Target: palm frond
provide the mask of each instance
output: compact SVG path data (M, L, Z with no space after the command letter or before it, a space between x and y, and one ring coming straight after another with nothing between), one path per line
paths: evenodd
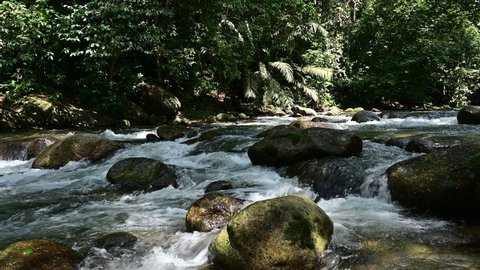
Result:
M306 95L312 99L313 101L317 103L319 100L319 98L317 90L315 89L302 84L300 88L302 89L305 94Z
M333 73L333 69L329 68L313 66L310 65L302 68L303 73L311 75L316 77L320 77L330 81L331 79L332 81Z
M271 76L266 67L264 63L260 62L259 65L259 70L260 78L264 80L266 80L270 78L271 78Z
M244 40L243 36L241 34L233 22L225 18L221 20L220 24L223 25L227 26L228 28L236 33L238 38L238 41L243 42Z
M294 83L294 75L293 70L291 65L287 63L279 61L275 61L277 62L270 62L269 64L280 72L284 77L286 81L290 83Z

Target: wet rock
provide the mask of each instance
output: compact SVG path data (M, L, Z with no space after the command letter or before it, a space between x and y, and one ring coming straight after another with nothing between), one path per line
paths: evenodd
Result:
M468 106L464 108L463 108L459 111L457 115L457 119L460 124L480 124L480 106Z
M321 122L315 122L311 121L295 120L297 121L293 121L290 125L295 127L298 128L303 129L316 127L325 128L334 128L332 124Z
M149 142L156 142L160 141L160 139L157 135L153 134L147 134L146 137L146 141Z
M293 106L291 109L293 113L294 114L302 116L316 116L317 114L317 112L316 111L312 109L299 106Z
M302 129L286 126L279 126L258 135L265 137L261 140L248 149L248 155L251 161L255 165L280 166L292 165L306 160L331 156L346 156L359 155L362 150L362 140L355 134L347 131L330 129L316 128Z
M328 122L330 121L326 118L322 117L314 117L312 120L312 122Z
M77 269L77 265L80 261L79 255L70 248L57 242L48 240L25 240L12 244L0 253L0 270L28 270L32 269L39 270L50 270L54 269L71 270Z
M405 146L405 150L409 152L420 153L430 153L435 150L435 146L433 142L424 139L414 138Z
M360 187L364 180L364 175L362 174L360 169L354 166L358 164L351 164L347 161L342 162L340 159L331 159L328 158L319 160L318 159L305 161L287 168L287 176L292 177L297 177L300 184L311 187L321 198L328 199L338 197L343 197L352 194L360 193L359 192ZM355 160L351 162L359 163Z
M224 190L228 190L233 188L233 184L232 183L228 181L220 180L221 181L216 181L209 184L207 186L205 189L205 193L210 193L216 191Z
M181 107L181 103L177 97L168 91L164 89L157 86L142 83L136 86L140 90L139 93L140 93L138 98L140 107L144 109L148 113L157 116L176 116L179 111Z
M324 114L328 116L333 116L340 115L345 112L339 108L335 106L328 108L325 112Z
M93 161L97 161L107 157L123 147L121 143L116 142L106 139L101 136L94 134L83 133L70 136L49 146L47 149L37 156L32 165L33 168L38 168L55 169L63 166L72 161L78 161L82 159L85 159Z
M174 171L162 162L153 159L136 157L137 158L130 158L119 161L110 168L107 174L107 180L113 184L118 185L127 190L146 190L150 191L162 189L170 186L177 187L177 177Z
M442 150L436 151L429 154L412 159L400 162L390 167L387 171L389 188L393 199L407 206L421 210L429 210L442 215L459 216L479 217L480 199L480 143L474 143L456 146Z
M229 222L234 215L240 211L243 201L232 197L232 196L216 193L212 193L206 195L193 203L188 210L186 217L186 228L187 232L199 231L202 232L208 232L216 228L220 228Z
M209 248L210 258L216 266L226 269L316 269L322 254L328 246L333 232L333 224L329 217L314 202L303 196L292 195L279 198L257 202L240 211L220 232L213 240Z
M58 138L51 136L33 136L35 137L30 137L18 139L3 141L0 142L0 160L28 160L33 158L37 156L42 152L49 146L58 140Z
M404 149L407 145L412 139L410 138L390 138L392 139L388 139L385 143L386 146L395 146Z
M128 249L133 248L133 247L137 241L137 237L130 233L126 232L116 232L101 237L95 240L94 245L94 246L98 248L102 248L110 252L112 250L121 248L124 249Z
M157 134L160 139L160 140L169 141L173 141L179 138L186 137L191 137L195 133L193 129L187 126L181 125L163 125L157 128Z
M352 121L359 122L357 123L362 123L372 121L379 121L380 119L380 117L375 113L371 111L362 111L355 113L356 114L352 117Z

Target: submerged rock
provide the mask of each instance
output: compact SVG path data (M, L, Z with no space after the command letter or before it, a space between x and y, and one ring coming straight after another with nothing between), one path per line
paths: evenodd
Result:
M93 161L97 161L107 157L123 147L122 143L115 142L95 134L82 133L71 136L57 142L50 146L35 159L32 165L33 168L38 168L55 169L63 166L72 161L78 161L82 159L85 159Z
M0 141L0 160L28 160L33 158L37 156L42 152L49 146L58 141L58 138L51 136L36 136L6 141Z
M359 123L369 122L370 121L379 121L380 119L380 117L375 113L371 111L364 111L366 110L355 113L353 116L351 120Z
M119 161L110 168L107 174L107 180L112 183L118 185L127 190L150 190L148 191L158 190L170 186L177 187L177 177L174 171L166 165L160 161L152 159L136 157L137 158L130 158Z
M291 195L284 197L256 202L239 212L220 232L213 240L209 249L212 262L223 269L316 269L322 254L329 245L333 231L333 223L323 210L312 201L305 197L296 195Z
M248 155L251 161L255 165L280 166L292 165L306 160L331 156L346 156L359 155L362 150L362 139L353 133L347 131L330 129L316 128L305 129L301 130L293 127L283 126L279 126L260 134L265 137L248 149Z
M231 196L217 193L212 193L206 195L193 203L188 210L186 217L186 228L187 232L199 231L202 232L208 232L214 229L223 227L234 215L240 211L243 201L235 198Z
M95 247L102 248L110 252L112 250L120 248L132 248L135 244L137 241L137 237L130 233L126 232L116 232L101 237L95 240L94 245Z
M26 240L12 244L0 253L0 270L28 270L32 269L39 270L50 270L54 269L71 270L77 269L77 265L80 261L80 258L78 254L70 248L57 242L48 240Z
M480 217L478 209L480 209L480 143L475 143L457 146L442 150L436 151L426 155L400 162L390 167L387 171L389 188L393 199L407 206L421 210L429 210L442 215L476 217Z
M468 106L464 108L463 108L459 111L457 115L457 119L460 124L480 124L480 106Z

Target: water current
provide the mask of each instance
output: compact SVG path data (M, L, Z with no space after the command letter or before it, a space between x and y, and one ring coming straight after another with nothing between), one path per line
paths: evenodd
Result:
M146 134L155 132L155 128L128 130L103 130L95 132L109 139L126 142L126 147L107 160L97 163L85 161L71 162L57 170L31 169L33 160L19 161L0 161L0 250L14 242L26 239L53 239L72 246L86 256L79 269L208 269L208 246L217 231L206 233L185 233L185 217L189 206L204 195L204 189L209 183L220 180L231 181L235 187L227 193L250 203L291 194L303 194L315 200L316 195L310 188L299 185L296 179L283 176L281 171L266 167L252 165L245 151L258 140L257 134L276 125L289 124L294 118L265 117L246 123L205 125L199 128L201 132L215 130L222 134L213 141L185 144L186 137L172 142L145 143ZM323 259L323 269L480 269L480 227L412 213L391 200L386 182L385 170L395 163L418 155L393 146L386 146L377 140L394 137L417 136L424 138L434 138L441 142L449 139L455 141L457 136L480 135L480 127L458 125L454 113L431 118L407 118L389 119L361 124L349 121L348 117L328 117L334 128L356 131L364 138L364 149L361 157L351 157L349 164L363 164L352 171L361 179L360 193L327 200L321 199L317 203L333 219L335 230L331 244ZM111 186L106 180L106 172L115 162L129 157L145 157L157 159L174 167L179 178L179 187L149 192L124 193ZM132 232L139 240L134 249L118 254L111 254L104 250L90 247L93 240L99 236L118 231ZM72 132L55 131L62 136Z

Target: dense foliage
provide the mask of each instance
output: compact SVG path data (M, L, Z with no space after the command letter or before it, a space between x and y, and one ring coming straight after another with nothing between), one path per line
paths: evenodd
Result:
M399 102L405 105L444 104L460 105L468 103L480 86L480 41L479 24L480 4L475 0L454 1L450 0L319 0L315 1L293 0L228 0L224 1L178 0L157 1L153 0L91 0L61 1L55 0L21 1L12 0L0 2L0 93L15 97L31 93L43 93L55 98L67 98L104 110L119 108L139 90L134 86L143 81L165 87L186 102L192 102L198 95L212 95L233 102L249 102L262 109L271 105L284 108L297 104L317 107L341 102L346 105L378 106Z

